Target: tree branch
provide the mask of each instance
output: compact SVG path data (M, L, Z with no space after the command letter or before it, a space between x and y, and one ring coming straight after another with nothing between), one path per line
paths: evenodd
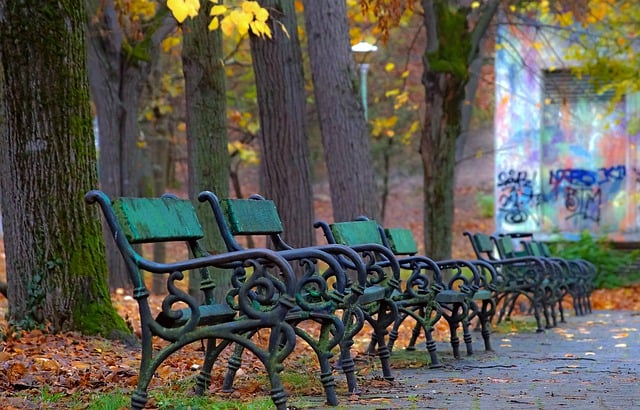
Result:
M483 11L479 16L479 18L471 33L471 48L467 60L470 65L479 53L479 47L486 32L497 11L500 1L498 0L492 0L487 3Z

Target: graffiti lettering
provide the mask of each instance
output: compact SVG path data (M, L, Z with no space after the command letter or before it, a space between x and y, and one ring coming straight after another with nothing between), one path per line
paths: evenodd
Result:
M564 181L569 184L574 185L578 185L586 187L590 187L594 185L600 185L605 183L624 179L626 175L626 169L625 165L619 165L606 168L600 168L596 171L581 169L573 169L569 168L549 171L549 184L557 187Z
M526 184L531 182L527 176L527 171L520 171L510 170L507 172L503 171L498 174L497 186L500 187L523 183ZM535 178L535 172L534 175Z
M600 221L600 214L602 202L602 192L600 188L581 188L565 187L565 208L571 213L566 218L567 220L575 218L580 218L586 220L590 220L599 223Z
M540 195L534 192L533 180L537 176L535 172L530 180L527 171L522 171L510 170L499 172L496 184L498 191L498 202L497 207L499 215L503 217L505 222L512 224L518 224L525 223L529 218L536 215L531 209L538 206L540 199Z

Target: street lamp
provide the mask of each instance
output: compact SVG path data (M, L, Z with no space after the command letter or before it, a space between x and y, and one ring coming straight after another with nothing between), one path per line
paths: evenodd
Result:
M368 120L367 88L367 74L369 67L369 63L368 63L371 53L377 51L378 47L367 42L360 42L352 46L352 51L354 54L356 62L359 64L361 81L360 82L360 88L365 120Z

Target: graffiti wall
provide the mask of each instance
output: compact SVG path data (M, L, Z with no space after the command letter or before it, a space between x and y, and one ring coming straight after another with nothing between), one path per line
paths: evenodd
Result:
M635 124L640 116L638 95L628 95L621 101L614 104L611 96L592 94L586 80L574 78L569 69L571 63L562 60L562 50L571 41L540 29L529 28L525 25L500 25L496 46L495 191L496 227L499 232L535 232L542 237L557 235L576 237L584 230L620 241L636 241L640 239L639 201L640 177L638 162L638 128Z

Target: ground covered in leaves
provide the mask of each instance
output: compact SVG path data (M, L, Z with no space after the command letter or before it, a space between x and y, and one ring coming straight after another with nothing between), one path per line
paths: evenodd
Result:
M26 409L47 408L101 408L99 403L108 395L116 394L116 402L123 406L128 406L128 394L135 388L140 355L138 346L116 341L73 333L53 335L38 331L26 333L5 335L5 340L0 343L0 402L5 403L4 408ZM188 395L195 376L201 364L203 350L201 345L196 343L168 359L159 369L151 384L152 397L156 397L160 388L160 397ZM259 397L268 399L268 383L260 363L248 355L237 377L237 390L231 394L222 393L218 388L221 384L224 373L223 360L214 369L214 379L208 396L230 402L249 402ZM288 392L294 395L322 395L322 388L317 377L312 376L318 369L313 353L303 343L299 343L285 366L287 370L283 377ZM597 290L593 298L594 309L627 309L640 310L640 285L616 290ZM129 296L119 292L113 295L113 302L123 317L127 317L137 334L137 303ZM360 377L378 370L376 361L358 353L364 350L367 332L363 332L354 349ZM396 346L405 346L411 329L405 327ZM446 340L448 336L446 329L442 327L435 332L436 340ZM163 400L155 398L149 403L149 408L164 408ZM343 377L337 377L338 389L345 389ZM1 299L0 306L6 312L6 299ZM413 366L425 366L424 362L406 364ZM154 305L159 310L158 299ZM376 383L374 378L367 383ZM4 329L6 323L0 323Z
M40 331L8 335L4 318L7 308L7 300L0 295L0 334L4 339L0 342L0 402L4 409L74 408L79 409L126 408L129 404L129 394L135 388L140 355L138 346L117 341L71 333L53 335ZM148 408L164 408L177 402L170 397L188 395L202 360L203 350L201 345L196 343L169 358L158 370L149 388L152 393ZM268 397L269 383L259 362L248 356L237 376L237 390L229 395L218 390L225 370L221 364L214 367L214 378L208 397L221 400L215 406L219 408L236 408L238 403L262 400L264 407L251 404L253 408L271 408ZM456 205L453 231L454 257L472 257L471 249L462 235L463 230L493 232L494 226L492 217L482 217L478 209L478 188L459 188L456 192ZM315 375L318 368L312 352L300 342L284 366L286 370L283 378L287 391L293 395L322 395L322 387ZM412 181L395 186L401 191L393 194L406 200L389 208L385 225L410 227L417 239L422 237L421 193ZM621 309L640 310L640 285L620 289L596 291L593 296L594 309ZM113 303L137 333L138 315L136 302L123 291L112 295ZM362 354L369 332L363 331L354 349L360 377L377 370L377 362ZM316 207L320 218L331 214L330 205L326 196L317 196ZM411 329L406 328L401 330L396 346L401 347L407 344ZM0 239L0 280L5 280L3 243ZM449 334L443 325L435 331L435 340L446 340ZM346 388L343 377L336 377L338 390L344 392ZM425 366L425 361L403 363L407 366ZM375 377L366 383L377 383ZM159 298L154 305L159 311Z

